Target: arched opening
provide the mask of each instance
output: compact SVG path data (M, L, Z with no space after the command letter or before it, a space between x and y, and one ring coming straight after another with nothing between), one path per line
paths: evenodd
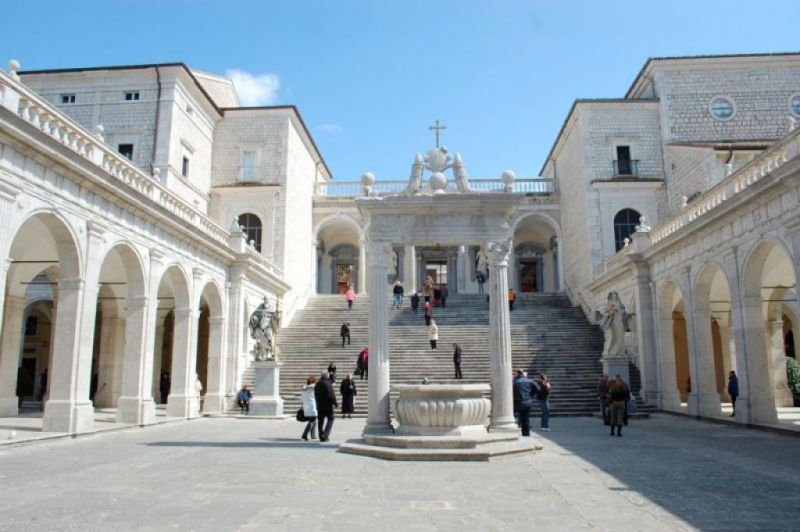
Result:
M261 219L256 215L252 213L243 213L238 218L238 222L246 236L247 241L248 243L253 242L255 249L261 253L262 245L263 227Z
M518 292L557 292L561 290L558 257L558 239L556 230L549 220L537 215L529 215L519 221L515 228L513 240L514 244L513 258L509 268L509 287Z
M317 242L317 292L321 294L340 294L346 292L348 286L353 286L356 291L363 291L365 287L360 286L361 280L360 268L362 268L359 230L355 222L344 218L337 218L328 222L318 231Z
M639 212L633 209L628 208L620 210L615 216L613 222L614 228L615 249L618 253L625 245L625 239L630 237L635 231L635 227L639 225L641 216Z
M41 383L38 398L44 402L43 431L73 432L82 427L91 427L93 423L91 407L88 403L88 375L75 374L74 361L79 355L78 336L81 309L80 305L82 288L78 246L65 222L52 213L38 213L25 220L14 235L9 251L10 263L6 279L5 295L0 347L0 417L16 416L21 403L16 392L23 392L23 399L31 389L30 372L34 373L33 381L34 393L37 380ZM34 340L26 334L26 324L47 346L39 345L35 356L25 356L25 342ZM45 300L56 303L33 304ZM24 377L25 382L18 382L18 376ZM40 317L42 329L38 329Z
M750 399L750 414L752 422L769 423L777 421L777 407L793 406L786 373L786 322L783 317L791 313L791 306L796 304L797 296L795 271L790 256L780 244L770 241L757 243L748 257L742 277L743 301L745 324L747 332L748 382L751 390L758 390L763 393L752 393Z
M688 347L684 306L683 294L678 285L672 281L668 281L661 290L659 301L660 373L661 377L661 391L662 408L666 410L678 410L681 403L687 400L691 384L688 354Z
M44 275L40 275L35 279L40 285L33 284L29 286L26 297L27 304L24 316L23 345L20 366L18 371L16 387L20 410L31 411L41 411L43 407L52 351L54 305L52 288L47 281L48 277ZM31 294L38 289L48 292L44 297L40 294Z
M197 379L202 386L200 395L201 407L202 412L221 412L224 408L223 342L224 332L223 306L219 289L212 283L207 283L204 288L200 299L197 335L196 368Z

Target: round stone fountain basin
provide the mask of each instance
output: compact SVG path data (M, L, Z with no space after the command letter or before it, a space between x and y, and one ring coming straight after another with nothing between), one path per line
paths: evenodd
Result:
M486 424L492 404L485 396L490 390L489 384L427 384L423 385L396 385L392 387L400 394L393 408L399 425L395 433L402 435L431 436L477 436L486 434Z

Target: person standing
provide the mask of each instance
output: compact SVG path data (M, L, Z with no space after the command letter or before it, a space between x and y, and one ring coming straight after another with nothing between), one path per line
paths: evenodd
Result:
M317 420L320 442L328 441L332 428L334 420L334 409L339 407L338 403L330 376L329 372L323 372L321 378L314 387L314 396L316 403L318 416Z
M509 311L513 311L514 304L516 297L516 295L513 289L509 289L508 291L508 295Z
M429 326L431 322L432 318L432 308L430 302L426 301L424 307L424 318L426 326Z
M513 381L513 393L514 401L518 414L518 419L522 432L522 436L530 436L530 412L533 406L533 395L538 392L538 385L532 380L526 377L523 369L517 369L515 377Z
M301 437L303 440L307 441L310 432L311 439L316 439L317 418L318 414L315 396L315 384L318 379L314 376L308 376L306 385L302 387L302 405L304 418L307 423L304 431Z
M245 384L243 385L241 390L237 394L236 401L237 399L237 404L240 408L242 414L246 413L249 414L249 405L252 398L252 393Z
M365 346L360 353L357 362L357 368L359 371L360 379L364 381L365 377L368 381L368 347Z
M476 279L478 286L478 293L481 294L485 294L484 289L485 277L483 272L479 271L476 274Z
M350 345L351 341L350 334L349 322L344 322L341 327L340 334L342 339L342 343L341 347L344 348L345 344L345 340L347 340L347 345Z
M352 285L349 285L348 289L345 294L345 297L349 311L352 311L353 305L356 299L356 295Z
M455 375L455 379L463 379L461 368L462 353L462 349L458 343L453 343L454 352L453 359Z
M410 297L411 308L412 314L416 316L418 314L419 302L419 295L417 292L413 292Z
M432 351L433 350L437 350L438 332L438 327L435 320L431 320L430 324L428 328L428 335Z
M198 409L197 413L199 416L202 412L202 392L204 388L202 383L197 373L195 373L195 385L194 385L197 404Z
M615 380L611 383L610 388L609 397L611 416L610 422L611 428L610 436L614 436L614 428L617 427L616 436L622 437L622 428L624 421L626 405L629 397L629 389L622 379L621 375L616 375Z
M449 294L449 292L446 284L441 286L440 291L440 305L442 308L446 307L446 301Z
M162 372L159 383L159 389L161 397L161 403L166 405L167 401L171 386L170 375L166 372Z
M728 382L727 391L731 399L733 409L732 413L730 417L735 417L736 401L739 394L739 389L738 378L736 375L735 371L731 370L729 373L729 378Z
M393 308L397 310L401 309L403 296L404 296L404 288L401 282L397 281L394 286L393 291L394 299L394 303Z
M354 398L357 394L357 390L351 374L347 374L346 378L341 382L340 391L342 398L342 404L341 411L343 418L346 416L352 419L352 414L354 411Z
M541 418L540 427L542 431L550 431L549 424L549 397L551 386L549 381L546 375L542 373L539 377L538 386L539 388L537 397L541 411Z
M335 383L336 379L336 375L337 369L335 361L331 361L327 369L328 374L329 372L330 378L332 383Z
M603 374L598 385L598 397L600 404L600 409L601 417L605 423L607 415L607 403L609 391L609 378L608 374Z

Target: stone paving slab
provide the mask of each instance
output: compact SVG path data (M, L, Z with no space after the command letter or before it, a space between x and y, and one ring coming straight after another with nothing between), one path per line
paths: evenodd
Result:
M217 418L102 434L87 439L53 441L32 446L0 449L0 531L188 530L207 531L234 530L540 530L797 530L800 517L800 438L659 414L627 427L622 438L610 437L600 422L586 417L551 420L552 432L536 433L534 440L543 444L543 451L490 462L391 462L337 452L339 443L359 436L364 420L336 420L330 443L300 441L301 424L293 421Z

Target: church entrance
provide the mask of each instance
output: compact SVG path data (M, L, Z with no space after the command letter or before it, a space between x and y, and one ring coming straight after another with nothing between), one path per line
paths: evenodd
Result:
M345 294L349 287L355 285L354 274L354 264L350 263L336 263L336 274L337 284L336 293L341 294Z
M434 284L438 286L447 285L448 281L448 264L444 261L429 261L426 265L426 276L430 276L433 280Z
M531 260L524 260L520 261L520 292L541 292L539 276L539 270L540 266L538 260L535 259Z

